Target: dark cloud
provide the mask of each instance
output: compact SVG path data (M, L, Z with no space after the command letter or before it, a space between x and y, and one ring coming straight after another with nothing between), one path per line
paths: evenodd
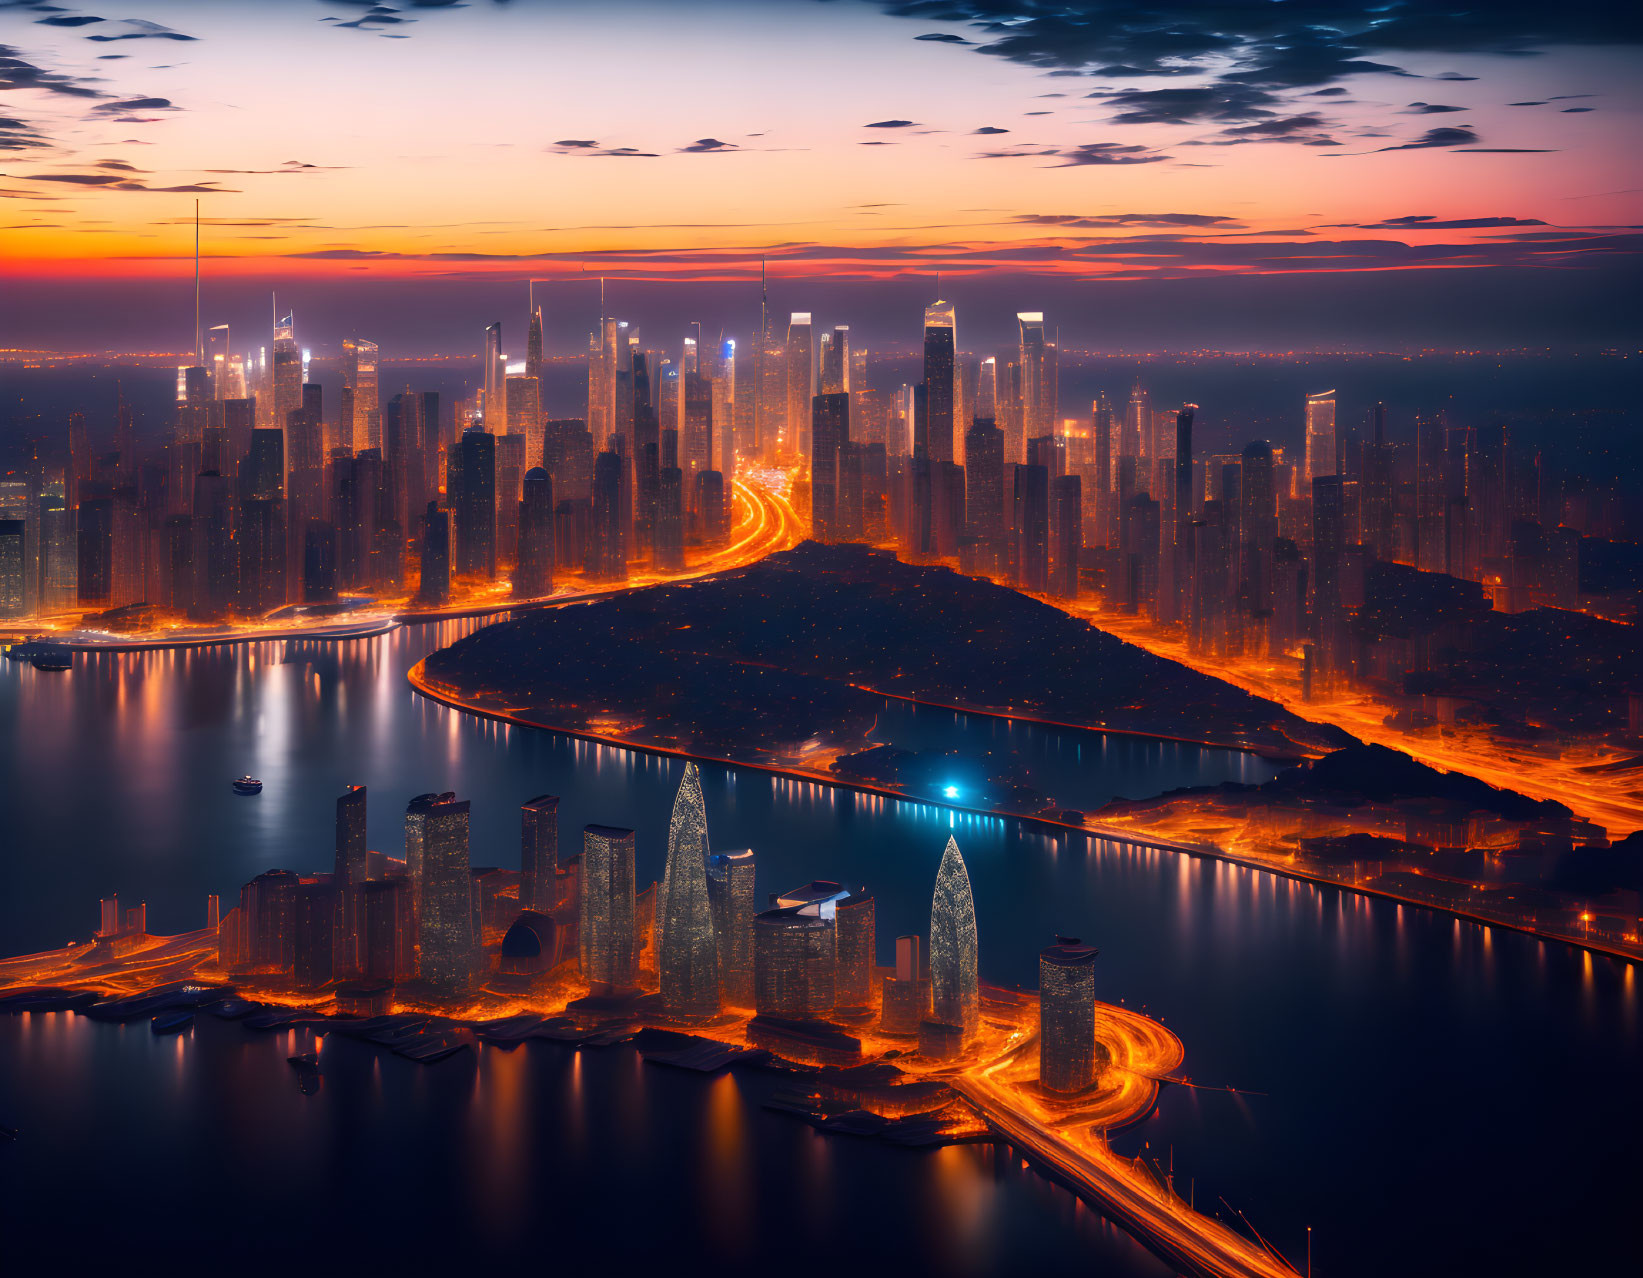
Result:
M557 140L552 146L569 149L596 149L599 145L596 140L576 139Z
M680 153L717 153L737 151L741 149L737 144L725 142L714 138L701 138L679 149Z
M1443 104L1436 104L1417 101L1410 103L1406 109L1405 114L1437 114L1459 112L1470 109L1465 107Z
M1069 150L1063 150L1059 152L1063 162L1059 167L1102 165L1134 165L1154 163L1169 160L1170 156L1146 153L1149 148L1107 142L1081 144Z
M155 39L185 42L194 42L198 38L151 21L140 19L122 19L120 24L133 29L116 34L93 34L86 37L90 41L103 43L132 40Z
M74 28L104 22L103 18L97 16L83 15L56 15L42 18L36 20L38 24L67 28Z
M993 126L984 126L974 130L974 135L995 135L1008 133L1010 130Z
M1594 110L1596 108L1584 107L1563 108L1562 113L1586 113Z
M162 97L137 97L102 103L93 109L97 112L115 114L137 111L170 110L176 109L170 100Z
M862 126L868 128L897 129L912 127L917 127L916 122L903 119L890 119L870 123Z
M1556 148L1463 148L1455 151L1454 154L1539 154L1556 152Z
M1523 219L1509 216L1456 219L1439 219L1434 215L1406 215L1372 223L1332 224L1332 228L1346 227L1369 230L1387 229L1396 230L1422 230L1483 229L1522 226L1546 226L1545 221L1538 219Z
M1101 98L1119 111L1110 122L1121 124L1172 123L1183 124L1208 120L1223 121L1243 121L1273 114L1270 108L1279 101L1275 95L1262 89L1234 85L1170 89L1099 91L1089 94L1093 98Z
M1090 216L1071 214L1022 214L1015 217L1017 223L1085 229L1137 226L1158 227L1217 228L1242 225L1232 218L1219 215L1172 213L1128 213Z
M1512 107L1528 107L1546 105L1548 100L1528 100L1509 103L1505 105Z
M1480 77L1463 74L1456 72L1443 72L1431 78L1448 82L1470 82L1475 81Z
M945 33L927 33L914 37L917 41L938 42L961 45L970 45L974 43L955 34Z
M1377 153L1381 152L1463 146L1479 141L1478 135L1470 128L1454 126L1443 126L1427 130L1419 139L1378 149Z
M90 86L90 82L65 74L46 70L22 58L19 50L9 45L0 44L0 91L15 89L38 89L65 96L96 98L104 96L102 92Z

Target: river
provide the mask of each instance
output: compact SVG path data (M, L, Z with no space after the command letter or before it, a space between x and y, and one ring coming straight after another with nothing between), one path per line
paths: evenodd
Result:
M1182 1035L1195 1088L1165 1087L1156 1113L1114 1140L1167 1166L1200 1207L1240 1213L1299 1265L1311 1225L1319 1275L1591 1273L1636 1261L1629 1211L1639 1194L1643 1056L1635 968L1559 945L1211 860L1121 847L1011 821L710 766L702 775L714 846L755 848L761 893L822 876L867 885L877 897L881 962L898 934L926 930L933 874L947 834L958 836L975 888L984 980L1031 987L1039 948L1060 931L1098 944L1101 997L1148 1009ZM1044 1264L1126 1276L1161 1272L1149 1255L1003 1149L965 1147L920 1154L816 1132L760 1106L778 1082L757 1074L710 1080L644 1065L625 1047L577 1053L541 1042L424 1068L328 1039L322 1090L304 1097L282 1058L307 1044L302 1034L264 1037L207 1018L176 1040L63 1015L0 1016L0 1123L24 1132L0 1150L0 1208L47 1258L66 1258L87 1215L121 1248L178 1248L220 1239L253 1269L342 1256L390 1262L511 1258L602 1249L620 1267L702 1258L728 1272L775 1265L795 1274L866 1264L906 1274L993 1273ZM370 845L397 853L406 798L447 788L472 801L475 864L518 865L518 802L543 791L561 794L561 840L591 821L636 828L641 883L659 877L678 762L481 720L417 698L403 678L413 661L484 623L467 619L341 644L257 644L182 652L80 654L67 675L0 664L0 768L9 830L0 867L0 951L21 953L89 935L100 895L147 901L152 932L200 927L208 891L231 897L260 870L330 868L334 795L349 783L370 787ZM1074 808L1221 780L1265 780L1273 766L1250 755L886 705L879 738L907 748L985 751L1008 739L1040 788ZM226 781L248 771L266 782L260 798L235 797Z

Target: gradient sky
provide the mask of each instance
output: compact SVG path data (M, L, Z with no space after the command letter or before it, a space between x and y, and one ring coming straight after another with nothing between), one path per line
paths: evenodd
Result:
M1343 299L1366 296L1345 274L1405 272L1407 304L1475 309L1521 295L1527 342L1565 311L1586 317L1583 337L1635 333L1640 177L1637 5L1493 3L1339 5L1268 0L1197 3L790 0L759 3L337 3L144 3L140 9L0 1L0 282L20 305L0 308L0 339L12 345L73 346L68 306L94 294L113 304L82 344L140 342L151 288L173 306L192 246L193 199L201 199L208 278L235 299L275 286L320 300L351 289L372 321L410 279L454 300L530 277L754 281L763 255L777 279L830 277L830 287L943 273L956 284L1008 279L1022 306L1047 298L1076 314L1102 282L1245 279L1227 298L1291 297L1327 313L1331 288L1318 279L1259 289L1256 277L1329 277Z

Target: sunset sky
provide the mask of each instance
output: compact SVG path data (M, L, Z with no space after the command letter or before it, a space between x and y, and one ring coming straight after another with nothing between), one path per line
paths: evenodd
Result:
M194 197L200 198L207 273L221 305L238 313L274 287L324 308L346 295L361 321L380 323L413 279L460 311L526 279L757 281L761 256L780 287L818 278L832 288L943 275L956 295L1011 281L998 305L1101 309L1099 286L1142 311L1162 297L1269 309L1329 307L1319 279L1254 284L1279 275L1329 276L1341 298L1457 308L1455 340L1468 340L1464 314L1522 297L1529 341L1564 311L1635 330L1637 260L1640 21L1632 5L1212 3L861 2L557 3L143 3L141 10L0 1L0 285L20 304L0 308L0 341L59 348L139 342L157 305L170 324L191 266ZM1374 272L1409 276L1395 286L1344 278Z

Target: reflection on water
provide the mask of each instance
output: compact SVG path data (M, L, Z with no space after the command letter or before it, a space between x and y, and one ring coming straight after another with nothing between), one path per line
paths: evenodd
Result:
M1320 1274L1587 1272L1635 1260L1628 1226L1591 1206L1638 1197L1642 1051L1633 969L1556 945L1234 866L754 773L702 770L713 842L757 849L762 892L821 876L868 884L878 899L881 960L897 934L926 930L932 877L947 833L957 833L973 877L985 978L1030 987L1037 951L1057 930L1098 944L1102 996L1158 1015L1184 1038L1193 1079L1239 1092L1165 1087L1157 1113L1114 1144L1167 1157L1202 1207L1224 1197L1292 1257L1313 1225ZM878 1258L914 1273L1019 1270L1028 1262L1120 1273L1147 1273L1152 1263L1069 1196L1002 1152L967 1147L930 1156L829 1136L759 1109L768 1078L707 1079L644 1065L626 1050L578 1053L540 1044L422 1070L343 1041L323 1043L324 1087L304 1098L284 1057L313 1047L302 1034L265 1039L206 1018L176 1040L68 1017L0 1018L1 1123L40 1133L0 1152L0 1198L9 1208L110 1198L128 1222L188 1200L224 1240L320 1201L347 1202L389 1234L387 1259L430 1259L463 1236L477 1259L570 1237L633 1260L677 1260L690 1244L733 1266L782 1251L802 1270ZM397 852L405 799L438 788L472 798L475 863L518 865L518 802L543 791L561 794L562 838L595 820L637 828L641 883L659 876L679 763L474 719L416 698L402 678L412 661L480 624L462 620L342 645L281 645L84 658L67 677L0 663L0 773L9 784L7 855L0 857L0 949L17 953L90 933L100 894L147 900L155 931L199 926L206 892L230 894L261 869L330 867L334 796L348 783L369 785L371 846ZM1002 731L1027 755L1040 786L1077 807L1192 784L1271 775L1258 759L1190 747L1052 731L900 706L887 718L900 745L982 751ZM136 1157L195 1178L172 1195L128 1171ZM260 798L233 796L227 779L247 771L266 782ZM315 1242L322 1225L305 1221L288 1245ZM219 1185L204 1169L235 1166Z

